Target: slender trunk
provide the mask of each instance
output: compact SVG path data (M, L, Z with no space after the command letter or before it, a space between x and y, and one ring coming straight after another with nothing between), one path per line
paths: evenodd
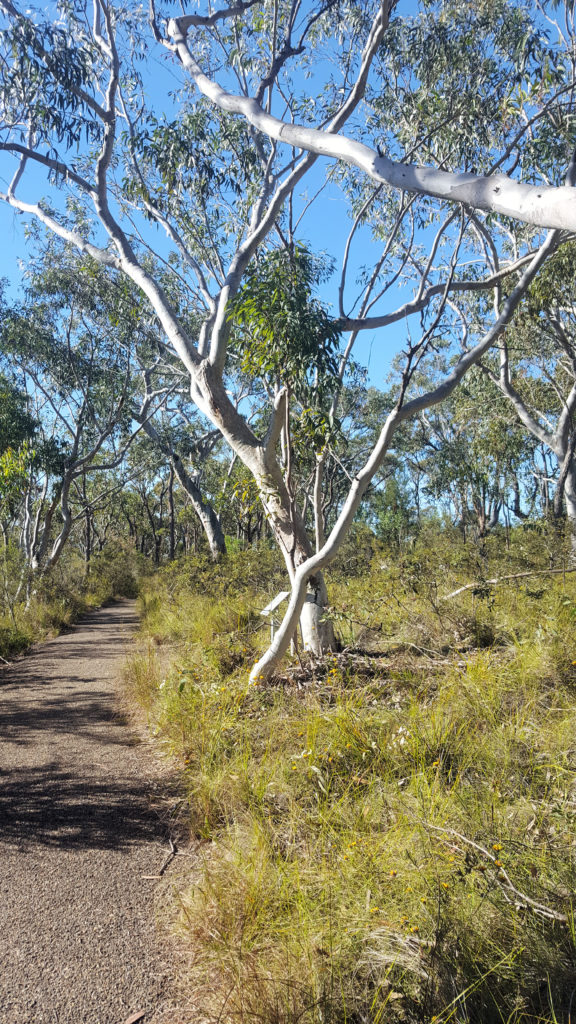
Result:
M85 562L86 574L88 575L90 571L90 565L92 554L92 540L91 517L90 510L86 508L85 519Z
M144 430L157 447L170 461L171 471L175 473L181 485L189 497L192 506L201 523L208 541L213 560L217 561L226 551L225 539L218 516L209 501L205 499L198 484L193 475L187 471L179 454L161 438L151 423L141 413L136 416Z
M41 580L52 570L59 560L72 532L73 520L68 501L72 478L72 474L68 473L63 478L59 499L54 499L46 512L39 537L40 524L38 519L35 525L33 543L33 551L29 566L29 584L27 588L27 608L35 591L33 580ZM62 524L59 532L53 542L48 554L48 550L54 516L59 503L62 520Z
M9 587L9 562L8 555L9 541L7 525L3 521L1 525L3 544L4 576L4 603L10 615L13 624L15 624L14 601L10 596Z
M191 474L187 472L179 456L175 453L172 457L172 464L178 480L186 492L197 516L201 523L208 542L213 560L218 561L226 552L226 545L224 535L219 518L211 503L205 499L198 485Z
M313 496L316 551L320 550L324 544L326 539L325 532L322 485L323 481L323 473L325 462L325 455L317 457L315 471Z
M86 492L86 474L84 471L83 476L83 483L82 492L85 505L85 571L87 576L89 575L92 550L91 521L91 512L87 503Z
M169 517L169 553L168 555L169 561L173 561L175 556L175 513L173 488L174 484L174 468L172 463L170 466L170 471L168 489Z
M568 482L568 478L574 475L574 452L576 445L576 431L572 431L567 448L564 452L558 459L560 472L554 493L553 506L553 514L556 519L560 519L563 511L563 496L566 500L568 516L568 493L572 490L572 485Z
M521 507L520 494L520 487L517 475L515 475L513 482L513 491L514 499L512 509L513 513L518 519L525 520L528 518L528 513L524 512Z

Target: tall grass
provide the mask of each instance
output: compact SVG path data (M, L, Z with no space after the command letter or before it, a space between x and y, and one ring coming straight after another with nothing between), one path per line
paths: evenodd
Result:
M378 553L365 573L337 572L330 588L348 649L305 668L296 664L271 686L248 686L248 669L263 644L255 612L272 593L253 587L206 598L201 578L174 568L166 581L159 577L143 603L149 640L129 671L131 683L160 741L181 762L197 856L167 911L177 932L194 954L189 984L206 1020L274 1024L368 1022L568 1022L576 984L574 909L576 834L576 581L573 576L541 577L488 587L478 577L476 552L445 538L400 560ZM507 554L483 553L483 579L541 562L521 533ZM448 602L444 595L471 579L479 585ZM169 661L156 645L165 641L172 645Z

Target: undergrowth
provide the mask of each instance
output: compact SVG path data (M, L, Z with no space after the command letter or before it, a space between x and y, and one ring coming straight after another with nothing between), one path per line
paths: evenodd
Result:
M284 675L265 687L247 685L248 670L265 642L257 612L278 589L272 561L256 581L242 572L242 555L231 559L237 585L218 584L227 567L212 571L208 598L201 568L187 562L157 576L143 600L145 641L128 671L130 686L147 712L152 730L181 765L190 807L190 827L197 851L188 881L180 885L169 911L173 926L194 954L190 984L204 1020L274 1024L395 1024L399 1022L510 1024L569 1021L576 986L575 937L573 914L576 844L576 579L572 574L528 577L489 586L489 578L549 566L535 538L520 530L506 553L489 545L482 553L445 536L399 557L375 550L370 566L351 572L344 558L329 588L344 648L321 663L288 666ZM474 587L449 600L446 595L469 582Z

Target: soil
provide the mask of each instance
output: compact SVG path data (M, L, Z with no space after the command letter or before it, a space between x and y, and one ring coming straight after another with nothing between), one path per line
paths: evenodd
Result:
M170 854L170 837L153 798L165 785L161 767L124 717L118 698L118 679L137 620L134 602L125 601L89 614L73 631L37 646L20 661L0 671L0 1024L125 1024L133 1018L145 1024L190 1024L196 1018L191 1009L176 1006L174 952L159 935L155 909L156 877Z

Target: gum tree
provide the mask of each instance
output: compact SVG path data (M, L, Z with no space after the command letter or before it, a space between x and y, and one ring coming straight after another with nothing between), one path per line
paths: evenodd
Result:
M96 491L79 511L78 502L87 475L102 476L119 466L133 434L128 409L133 387L131 360L115 335L101 336L97 301L90 307L78 303L78 293L63 269L54 276L49 271L29 283L25 304L6 305L1 312L0 337L3 364L12 371L26 398L26 415L34 420L35 428L26 469L26 479L18 494L21 544L31 577L44 576L58 562L76 523L101 502L101 492L110 490L108 482Z
M76 374L89 387L89 377L99 372L101 397L106 397L106 381L114 382L110 353L114 351L117 365L124 367L129 384L123 405L125 421L134 420L167 464L171 465L200 522L214 560L225 552L224 536L216 513L201 485L202 466L212 451L219 435L214 431L206 432L183 397L188 394L187 377L180 364L166 349L154 315L138 289L124 276L107 272L95 261L78 254L75 249L50 236L45 240L37 237L35 250L26 275L28 300L33 310L40 299L46 308L68 310L72 319L54 322L54 334L60 328L65 344L55 343L56 361L50 344L38 347L39 366L59 365L61 373L68 371L68 387ZM92 354L92 360L82 373L74 368L75 345L70 343L74 322L84 327L86 337L101 339ZM52 388L60 384L53 378ZM38 340L42 332L39 324Z
M541 4L536 19L516 0L481 0L474 5L456 0L421 0L416 17L404 12L402 0L317 0L252 0L175 17L173 10L151 8L148 26L129 8L103 2L62 4L49 22L42 13L19 10L8 0L0 0L6 19L2 68L3 129L0 146L9 164L3 199L115 273L125 274L145 295L165 333L166 343L189 375L191 399L251 473L290 576L292 594L284 622L253 676L272 672L300 618L305 644L319 653L331 638L324 622L326 594L321 572L336 553L400 423L449 396L465 374L498 339L542 265L576 223L570 131L574 81L572 16L555 24L556 4ZM338 196L339 219L349 218L338 281L335 330L348 337L340 352L340 376L360 333L400 325L403 366L399 386L373 451L353 477L334 529L314 550L281 464L280 441L292 395L283 381L263 402L258 432L229 394L233 302L251 265L263 251L292 251L306 231L321 249L322 221L312 217L316 195ZM501 285L490 328L479 334L469 331L458 302L464 293L492 288ZM426 393L418 386L417 366L442 337L455 356L443 380ZM171 68L170 95L161 98L154 76L159 61ZM170 294L179 287L196 319L182 318ZM165 262L166 274L159 277L148 257L150 247ZM519 241L510 233L508 217L522 222ZM322 489L323 463L319 452L317 488Z
M565 508L570 534L572 557L576 558L576 464L574 458L576 447L576 300L574 274L576 250L573 242L554 254L525 297L514 325L499 341L497 354L483 361L482 370L507 401L511 411L534 442L538 442L557 464L557 473L552 504L553 517L559 522Z

